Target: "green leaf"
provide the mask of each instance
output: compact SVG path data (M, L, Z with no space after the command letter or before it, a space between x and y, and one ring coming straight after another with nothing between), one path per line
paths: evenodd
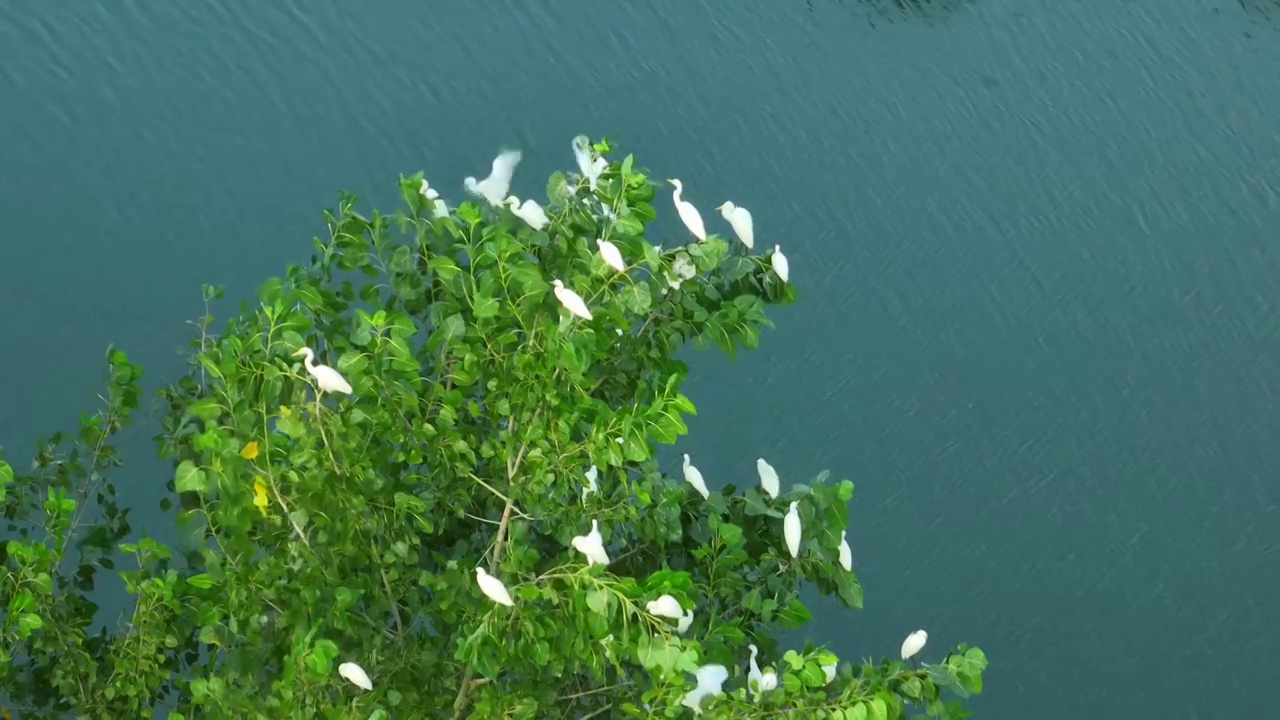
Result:
M875 697L870 700L868 704L869 716L870 720L887 720L888 714L886 703L880 697Z
M206 573L201 573L188 577L186 580L187 584L197 588L207 589L211 588L214 584L212 577Z
M614 230L620 234L630 236L641 236L644 232L644 228L642 224L638 219L628 216L619 216L614 223Z
M586 597L586 603L591 610L601 615L608 615L611 596L609 592L600 589L596 589L589 592Z
M798 598L792 598L787 604L778 611L777 618L780 623L785 627L792 628L798 627L812 619L811 613Z
M204 492L207 488L207 480L204 472L189 460L184 460L178 466L175 473L175 491L180 492Z
M867 720L868 712L866 704L859 702L844 712L848 720Z
M563 202L568 195L568 184L563 173L556 171L551 174L548 179L545 190L548 203L554 205Z
M217 419L222 412L222 408L216 397L206 396L195 401L188 406L188 412L198 418L204 421L211 421Z
M495 316L499 313L500 307L498 300L492 297L484 296L477 296L474 302L473 311L476 318L486 318Z

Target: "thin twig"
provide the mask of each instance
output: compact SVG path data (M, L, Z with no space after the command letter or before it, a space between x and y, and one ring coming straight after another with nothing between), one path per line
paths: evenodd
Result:
M375 560L378 564L384 588L387 594L387 599L391 605L397 630L397 635L402 637L404 632L400 614L398 610L398 603L392 592L387 575L376 546L371 536L370 541L371 551Z

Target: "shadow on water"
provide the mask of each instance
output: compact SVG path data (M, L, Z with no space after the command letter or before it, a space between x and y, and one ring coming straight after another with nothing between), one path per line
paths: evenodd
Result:
M948 19L963 7L972 4L975 0L807 0L807 7L812 13L817 8L824 6L840 6L859 7L868 12L868 20L873 27L879 22L897 23L910 21L917 22L922 21L928 24L940 23Z

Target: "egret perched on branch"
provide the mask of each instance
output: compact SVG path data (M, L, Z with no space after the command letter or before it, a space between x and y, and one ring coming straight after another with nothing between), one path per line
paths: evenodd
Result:
M618 247L609 241L602 239L597 239L596 243L598 247L600 256L604 263L618 272L626 272L626 264Z
M716 208L729 223L740 241L749 249L753 249L754 245L753 219L749 211L742 207L736 206L732 201L727 201L720 206Z
M302 347L292 355L295 356L304 355L304 367L314 380L319 391L317 395L317 403L321 393L338 393L350 395L353 391L351 386L338 371L326 365L313 363L315 353L310 347Z
M514 215L522 220L536 231L542 231L549 223L549 219L541 205L532 199L526 199L522 205L518 197L511 195L502 202L509 207Z
M696 467L691 464L690 457L687 453L683 455L683 472L685 481L691 485L703 496L704 500L709 498L709 491L701 473Z
M770 257L772 268L777 275L784 283L789 282L789 263L787 258L781 251L779 245L775 245L774 253Z
M792 558L797 558L800 549L802 529L801 523L801 519L798 512L798 501L792 501L789 510L784 519L784 537L787 548Z
M677 624L677 631L680 635L686 633L692 624L694 617L694 610L691 608L682 615Z
M434 217L438 218L447 216L449 213L448 205L441 199L439 194L435 189L430 187L428 181L424 178L421 182L419 193L426 201L432 203L432 212Z
M490 175L478 183L475 177L467 177L464 181L464 188L472 194L482 197L491 205L496 207L502 204L509 191L512 177L515 169L522 157L521 151L504 151L496 157L493 161Z
M776 499L779 493L780 486L779 477L775 469L766 461L762 458L757 459L757 468L761 486L765 493L772 499Z
M664 594L655 600L646 603L646 609L650 614L661 617L678 620L682 617L683 611L678 601L672 596L668 594Z
M578 167L583 177L587 179L590 189L594 192L597 187L599 176L608 166L608 162L602 157L592 158L592 151L587 136L580 135L573 138L572 145Z
M338 666L338 671L339 675L363 690L368 691L372 690L372 684L370 679L366 672L360 665L350 662L344 662Z
M841 540L838 549L838 556L840 565L847 571L852 571L852 564L851 549L846 537L847 531L842 530L841 535Z
M554 293L558 301L573 315L586 320L592 320L593 316L587 307L582 297L572 290L565 287L562 281L558 279L553 280Z
M775 672L762 673L757 664L756 658L758 650L756 645L750 643L749 648L751 653L749 662L750 668L748 675L748 686L754 694L757 702L763 694L777 688L777 677Z
M701 241L706 239L705 227L699 211L690 203L682 199L682 182L678 179L668 179L668 182L675 186L672 197L680 218L694 236Z
M903 661L909 660L923 649L927 643L928 635L925 630L920 629L909 634L904 640L901 647L901 657Z
M604 547L602 536L598 529L598 521L593 518L591 531L585 536L576 536L571 539L571 546L585 556L589 567L595 564L608 565L610 560Z
M482 592L495 603L511 607L514 603L506 587L500 580L490 575L483 567L476 566L476 580Z
M699 667L695 672L697 686L682 698L681 704L693 710L696 716L702 714L700 703L704 697L722 694L722 686L728 675L728 671L723 665L709 664Z
M593 464L584 474L587 484L582 490L582 499L585 505L587 495L598 492L597 477L598 479L598 468Z

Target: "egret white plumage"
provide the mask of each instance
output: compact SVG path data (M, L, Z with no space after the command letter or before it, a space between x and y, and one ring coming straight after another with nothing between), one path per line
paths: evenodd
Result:
M493 602L510 607L515 605L505 585L498 578L491 576L483 567L477 566L476 571L476 581L482 592Z
M464 188L472 194L484 198L491 205L496 207L502 204L509 191L514 170L521 160L522 156L521 151L503 151L493 161L490 175L478 183L475 177L467 177L464 181Z
M365 670L358 664L351 662L343 662L338 667L338 671L339 675L363 690L368 691L372 690L372 684L370 679Z
M426 201L432 203L432 215L437 218L448 216L449 212L447 204L441 199L439 194L435 189L430 187L428 181L424 178L421 182L419 193Z
M678 620L682 617L683 611L678 601L672 596L668 594L664 594L655 600L646 603L646 609L650 614L661 617Z
M835 661L829 664L821 666L825 676L826 684L830 684L835 678L837 674L838 665Z
M310 347L303 347L292 354L295 356L304 355L304 367L315 381L316 385L321 393L332 393L351 394L353 390L351 386L338 371L326 365L313 363L315 353Z
M762 458L757 459L757 468L761 486L765 493L772 499L776 499L779 493L780 487L779 477L775 469L766 461Z
M591 531L586 535L572 537L571 546L586 557L589 567L595 564L608 565L610 560L604 546L602 536L598 529L598 521L593 518Z
M750 250L754 247L754 229L753 219L749 211L742 207L736 206L732 201L727 201L720 206L716 208L730 225L741 242Z
M903 661L909 660L923 649L927 643L928 635L925 630L920 629L909 634L904 640L901 647L901 657Z
M677 631L679 634L683 634L687 632L693 621L694 617L694 610L691 608L682 615L677 624Z
M694 487L705 499L709 498L709 491L701 473L696 467L692 465L688 454L683 454L683 473L685 481Z
M798 511L798 501L792 501L789 510L784 519L784 537L787 548L792 558L798 557L800 548L802 531L801 520Z
M775 249L770 258L771 265L774 271L783 282L789 282L789 263L786 257L782 252L779 245L775 245Z
M598 468L593 464L586 472L584 476L587 482L586 486L582 489L582 499L585 504L587 495L598 492L597 477L598 479Z
M573 315L586 320L592 320L593 316L587 307L582 297L572 290L565 287L562 281L554 278L553 283L555 297L562 305L567 310Z
M846 537L847 531L842 530L841 535L841 540L838 549L838 556L840 565L847 571L852 571L852 564L851 549Z
M750 668L748 675L748 686L754 694L757 702L763 694L777 688L777 677L775 672L762 673L756 661L758 649L753 643L749 647L751 654L749 662Z
M672 197L680 219L695 237L701 241L706 239L705 227L699 211L690 203L682 199L683 186L679 179L668 179L668 182L675 186Z
M682 698L681 704L693 710L696 716L703 714L700 705L703 698L721 694L723 683L728 677L728 671L723 665L709 664L699 667L695 672L697 686Z
M618 247L611 242L601 238L596 241L602 261L608 266L619 272L626 272L626 264Z
M572 146L577 164L583 177L587 179L590 189L594 192L597 188L599 176L608 165L607 161L602 157L593 158L589 140L586 135L579 135L573 139Z
M540 204L531 199L526 199L522 204L518 197L511 195L502 202L509 207L514 215L519 218L536 231L542 231L549 223L549 218Z

